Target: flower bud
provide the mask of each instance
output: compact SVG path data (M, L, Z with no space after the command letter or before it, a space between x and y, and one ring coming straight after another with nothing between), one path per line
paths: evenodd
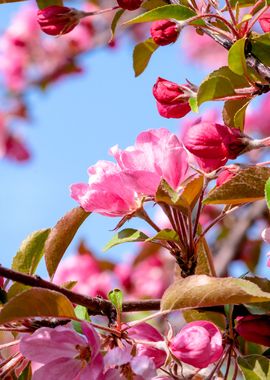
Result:
M131 10L135 10L139 8L140 8L141 4L142 4L142 0L117 0L118 5L123 9L133 11Z
M216 185L217 187L222 185L229 181L231 179L236 175L240 168L239 166L235 165L230 165L223 170L221 172L218 176L217 180L216 181Z
M247 315L249 316L239 317L236 319L237 323L235 330L236 330L238 334L246 340L255 343L270 347L270 315Z
M194 125L187 130L183 140L185 146L196 158L201 168L207 172L214 170L226 164L229 159L235 159L240 154L244 152L248 147L251 140L248 136L244 135L240 130L215 123L205 121Z
M260 20L258 20L262 29L265 33L270 31L270 13L268 12L269 13L265 13L258 19Z
M197 368L206 368L209 364L213 363L219 359L223 353L222 340L222 335L216 325L211 322L202 320L192 322L183 327L181 331L169 342L169 347L173 355L182 362L192 365Z
M170 20L159 20L154 22L153 21L150 32L152 37L154 41L157 45L164 46L175 42L177 39L180 31L179 24Z
M3 288L4 284L4 279L1 275L0 277L0 288Z
M37 20L43 32L47 34L55 36L55 35L59 35L68 33L76 27L79 23L83 13L75 9L62 6L50 6L45 8L38 11L37 16Z
M157 107L160 115L166 118L180 118L185 116L191 110L188 102L190 89L188 85L179 85L173 82L166 80L162 78L158 78L153 88L153 94L157 102Z

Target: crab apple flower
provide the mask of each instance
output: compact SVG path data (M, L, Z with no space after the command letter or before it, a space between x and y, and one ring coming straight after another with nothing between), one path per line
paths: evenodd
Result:
M179 24L173 21L169 20L159 20L154 22L153 21L150 31L152 37L154 41L157 45L164 46L173 43L177 40L180 30Z
M188 168L187 155L182 144L177 137L166 129L162 128L155 130L150 130L140 133L137 138L134 146L129 147L122 151L118 146L114 146L110 151L126 176L126 182L130 181L130 185L139 193L150 196L154 196L162 178L165 179L175 191L184 179Z
M131 355L132 345L124 345L124 348L116 347L108 351L104 358L105 368L110 369L106 373L106 380L107 380L107 373L113 370L116 366L119 369L118 376L112 377L112 379L123 379L127 377L121 377L120 372L130 373L132 377L136 380L152 380L156 375L156 369L154 363L152 359L146 356L135 356L135 357Z
M219 359L223 353L222 340L222 336L218 328L212 322L200 320L189 323L183 327L181 331L169 342L169 347L173 355L182 362L192 365L197 368L206 368L209 364L213 363Z
M133 327L128 330L129 337L139 340L150 342L164 342L164 339L157 329L150 325L146 323L142 323L138 325ZM137 356L146 356L150 358L154 361L155 367L158 368L162 366L165 362L166 358L166 352L153 346L141 344L137 344Z
M264 13L261 17L260 15L258 22L259 20L259 23L263 31L266 33L270 31L270 13L268 12L266 13Z
M55 36L64 34L68 33L72 30L79 24L82 13L72 8L61 6L52 5L43 9L40 9L37 14L37 20L43 32L47 34Z
M236 319L237 323L235 329L239 335L248 341L270 347L270 315L247 315L249 316L237 317Z
M159 77L153 87L153 94L157 102L158 111L160 115L166 118L181 118L185 116L191 109L189 105L188 100L190 96L184 92L185 89L189 90L189 85L179 85L175 83Z
M133 11L131 10L135 10L139 8L140 8L141 4L142 4L142 0L117 0L118 5L123 9Z
M79 334L70 328L59 326L55 328L51 328L43 327L37 330L31 335L26 335L22 337L20 344L20 352L29 360L43 364L40 368L35 371L32 380L67 380L103 380L103 359L100 353L100 343L99 336L89 323L82 322L82 331L84 335Z
M230 159L235 159L239 154L243 153L248 146L251 139L247 136L243 134L240 130L212 122L204 122L202 121L187 129L183 141L185 146L196 158L201 168L207 172L212 171L224 165Z
M97 164L89 168L88 172L90 175L89 184L75 184L71 185L71 197L78 202L85 211L92 212L96 212L106 216L122 216L135 211L138 207L138 203L136 203L136 192L128 187L125 180L126 178L119 166L109 161L98 161Z

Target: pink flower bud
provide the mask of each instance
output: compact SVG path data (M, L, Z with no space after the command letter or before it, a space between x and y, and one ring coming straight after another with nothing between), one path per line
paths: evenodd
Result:
M259 22L261 27L264 32L269 32L270 30L270 13L268 12L269 13L265 13L259 18Z
M185 116L191 110L188 101L189 97L190 97L188 93L189 89L189 85L179 85L173 82L166 80L162 78L158 78L153 88L153 94L157 102L157 107L160 115L166 118L180 118ZM185 89L187 91L185 94Z
M250 315L246 316L237 318L237 324L235 329L239 335L248 341L263 345L269 347L270 347L270 315Z
M243 134L240 130L211 122L204 121L194 125L187 130L183 140L185 147L196 157L198 162L202 169L208 172L216 169L226 164L229 159L235 159L239 154L243 153L248 146L250 141L249 137Z
M169 347L173 355L182 362L192 365L197 368L206 368L209 364L213 363L219 359L223 353L222 340L222 335L216 325L208 321L195 321L188 324L169 342Z
M152 37L154 41L157 45L164 46L175 42L177 39L180 31L179 24L170 20L160 20L152 23L151 29L150 32Z
M142 4L142 0L117 0L118 5L122 8L128 10L135 10L139 8L140 8L141 4Z
M222 185L223 184L227 182L235 176L238 171L239 171L240 167L236 165L231 165L222 170L218 177L216 181L216 185L217 187Z
M62 6L50 6L45 8L38 11L37 16L37 20L43 32L47 34L55 36L55 35L59 35L68 33L72 30L79 24L82 13L75 9Z
M4 284L4 279L1 275L0 277L0 288L3 288Z

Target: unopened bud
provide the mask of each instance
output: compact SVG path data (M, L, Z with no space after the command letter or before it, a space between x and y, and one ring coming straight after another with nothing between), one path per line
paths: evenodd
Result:
M264 32L269 32L270 30L270 13L268 12L269 13L264 13L260 18L259 16L259 20L258 20L261 27Z
M118 5L123 9L133 11L131 10L135 10L139 8L140 8L141 5L143 0L117 0Z
M236 319L237 323L235 330L236 330L238 334L246 340L255 343L270 347L270 315L247 315L249 316L239 317Z
M154 41L157 45L164 46L173 43L177 40L180 30L179 24L173 21L169 20L159 20L154 22L153 21L150 32L152 37Z

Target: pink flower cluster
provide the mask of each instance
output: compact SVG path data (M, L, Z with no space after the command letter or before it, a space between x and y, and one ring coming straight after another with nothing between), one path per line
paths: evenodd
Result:
M123 336L121 343L112 340L108 348L103 337L99 336L90 323L81 322L82 334L77 333L69 326L60 326L53 328L42 327L30 335L23 336L20 343L20 352L28 359L42 365L34 371L33 380L65 380L68 375L68 380L107 380L133 378L137 380L153 380L157 374L155 370L164 365L167 356L171 351L172 357L198 368L205 368L219 359L223 352L221 333L213 323L206 321L197 321L188 324L173 338L167 344L161 334L153 327L145 323L129 328ZM106 355L101 354L101 344Z
M182 144L176 136L165 129L158 129L156 130L150 130L140 133L137 138L134 146L129 147L122 151L118 146L114 146L110 151L118 163L107 161L100 161L95 165L87 169L90 176L88 184L81 183L71 185L71 196L87 211L95 212L109 216L123 216L136 211L141 205L145 196L154 196L160 183L161 179L165 179L172 188L176 190L184 179L188 169L187 156Z

